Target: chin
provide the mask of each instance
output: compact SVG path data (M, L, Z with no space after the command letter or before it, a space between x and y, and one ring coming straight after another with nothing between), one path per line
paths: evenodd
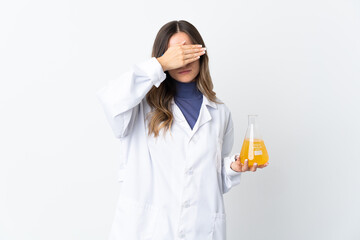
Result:
M174 79L180 82L186 83L189 82L193 82L191 81L195 80L195 77L189 76L180 76L182 77L178 77Z

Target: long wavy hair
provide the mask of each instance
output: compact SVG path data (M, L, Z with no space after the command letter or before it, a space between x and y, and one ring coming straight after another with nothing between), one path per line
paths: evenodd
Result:
M151 108L149 115L147 117L149 121L148 122L149 136L153 133L156 138L159 134L160 130L164 128L164 133L168 130L170 130L174 118L171 109L171 103L176 91L174 83L168 71L165 70L166 78L157 89L154 85L147 94L146 99ZM204 47L206 47L204 42L198 30L190 23L184 20L179 20L166 23L158 32L153 45L152 52L152 57L159 57L167 51L169 40L173 34L180 32L186 33L190 38L194 44L200 44ZM213 90L213 85L208 66L209 59L207 53L200 56L200 69L199 73L196 77L196 84L199 91L211 101L218 103L221 103L216 100L216 94Z

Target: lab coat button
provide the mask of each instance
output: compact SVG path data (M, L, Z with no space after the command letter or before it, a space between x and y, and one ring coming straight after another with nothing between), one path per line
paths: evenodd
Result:
M189 170L188 168L187 175L192 175L193 173L193 171L191 167Z
M186 208L188 208L190 205L189 201L185 201L187 202L184 202L183 206Z

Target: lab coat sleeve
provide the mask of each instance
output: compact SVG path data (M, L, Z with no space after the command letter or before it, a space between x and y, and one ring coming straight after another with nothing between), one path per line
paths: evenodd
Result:
M142 100L153 86L159 87L159 86L166 77L161 65L155 57L153 57L145 61L133 65L132 68L115 79L111 80L103 87L96 92L96 95L102 106L108 121L116 138L121 138L126 136L131 131L131 127L139 111L140 104Z
M240 180L241 172L237 172L231 169L230 164L235 161L238 154L234 154L230 156L229 155L232 149L234 141L234 131L232 118L230 112L227 127L223 140L222 149L222 172L223 194L227 193L231 188L239 184Z

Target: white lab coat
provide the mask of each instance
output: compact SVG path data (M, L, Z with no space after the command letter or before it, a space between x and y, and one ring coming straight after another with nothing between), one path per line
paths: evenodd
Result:
M108 240L171 240L175 239L198 240L226 240L226 216L223 198L223 194L239 183L241 173L231 170L230 165L235 159L236 154L229 156L234 141L233 124L230 111L224 104L217 104L209 100L204 96L199 115L195 127L191 129L180 109L173 101L171 106L174 117L171 133L167 132L164 138L162 129L158 138L148 135L148 128L146 116L150 109L145 96L154 84L157 88L166 77L159 62L154 57L140 63L133 65L132 69L113 80L109 81L107 85L97 91L97 96L104 110L107 119L116 138L120 139L120 147L121 161L118 178L122 185L110 234Z

